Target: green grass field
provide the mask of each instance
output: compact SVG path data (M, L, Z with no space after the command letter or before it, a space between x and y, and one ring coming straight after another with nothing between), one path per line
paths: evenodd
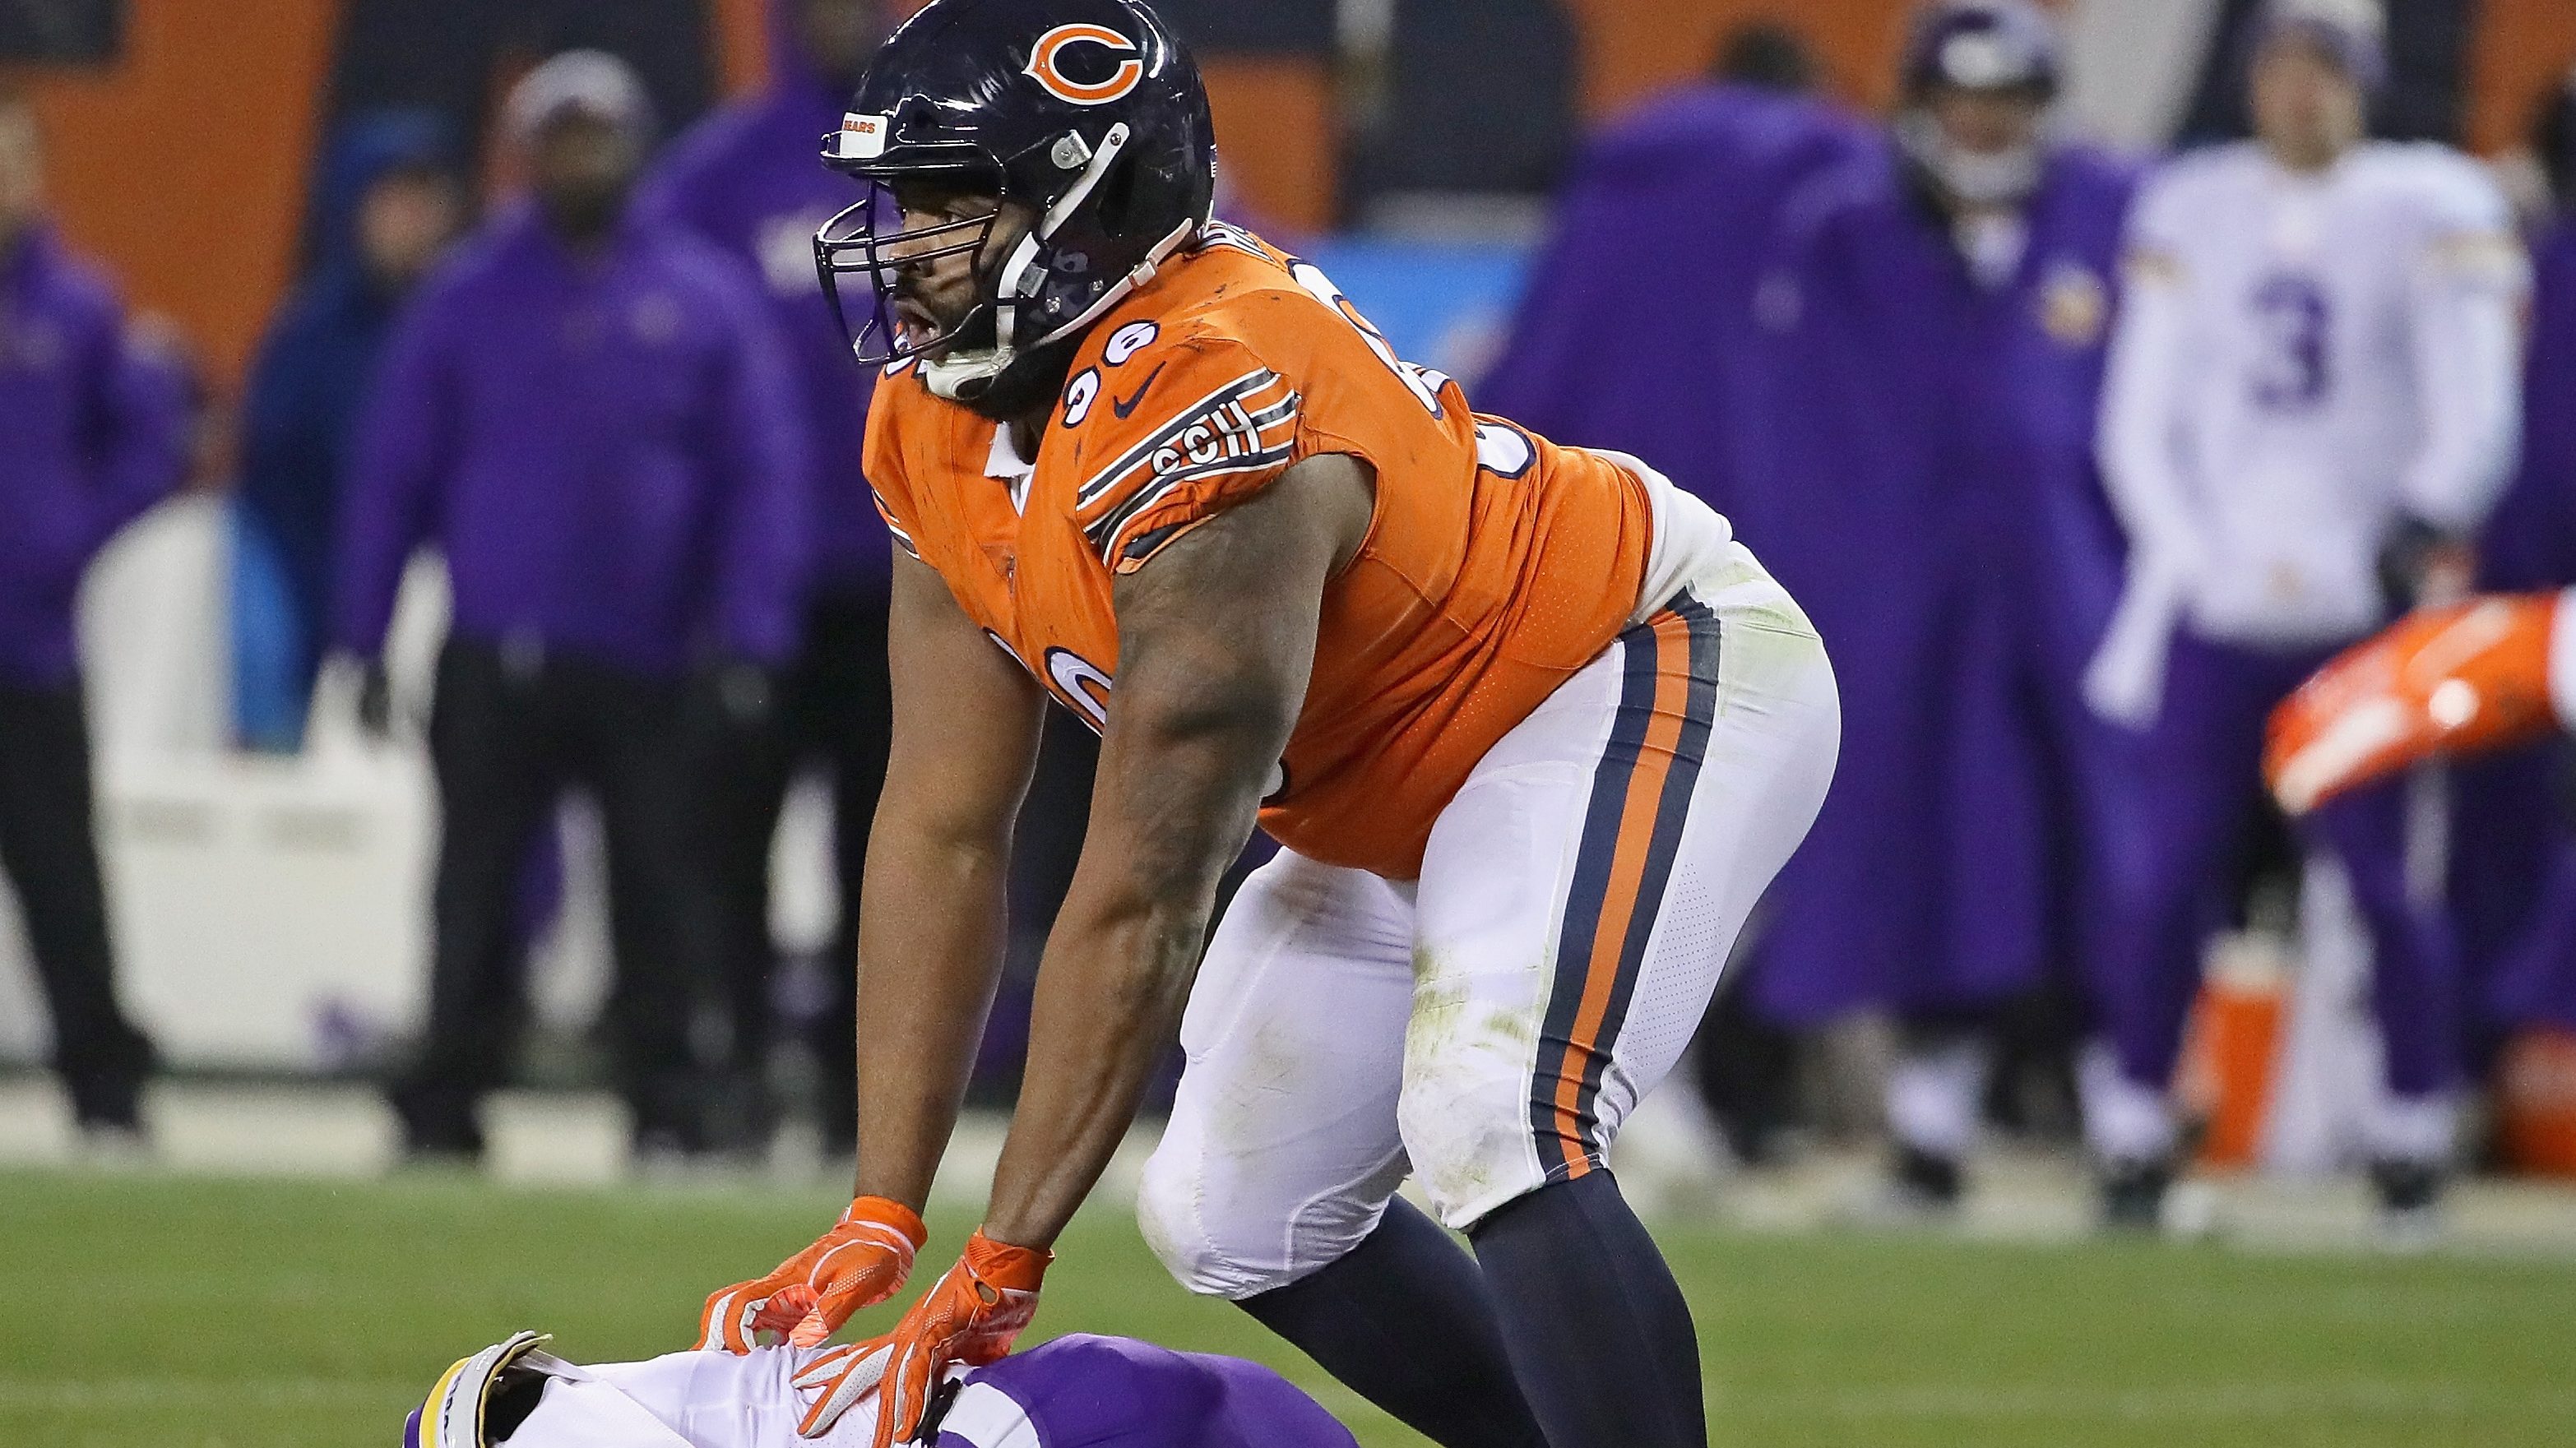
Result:
M1762 1235L1681 1227L1663 1234L1698 1312L1719 1445L2172 1445L2257 1448L2576 1444L2576 1264L2451 1258L2267 1257L2146 1245L2011 1247L1916 1239ZM357 1184L0 1174L0 1444L8 1448L382 1448L443 1365L524 1325L553 1331L567 1356L605 1361L684 1347L702 1293L800 1246L838 1205L825 1197L760 1191L517 1192L446 1179ZM1039 1331L1099 1330L1265 1359L1316 1391L1374 1448L1419 1443L1331 1386L1227 1306L1190 1300L1167 1281L1126 1222L1102 1213L1077 1226L1051 1278ZM934 1257L952 1249L966 1222L935 1222Z

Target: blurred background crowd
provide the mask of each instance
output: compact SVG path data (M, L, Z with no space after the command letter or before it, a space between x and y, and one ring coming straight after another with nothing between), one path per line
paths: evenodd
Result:
M2430 592L2576 585L2576 14L2561 0L2333 2L2262 105L2253 0L2066 0L1943 29L1910 0L1166 0L1208 70L1226 162L1221 213L1319 261L1408 354L1466 378L1474 401L1566 442L1638 453L1726 512L1824 628L1846 691L1842 777L1701 1031L1695 1083L1734 1158L1758 1166L1820 1138L1889 1135L1883 1211L1941 1212L1994 1133L2090 1147L2111 1210L2153 1211L2177 1154L2303 1170L2371 1164L2391 1206L2419 1202L2454 1164L2576 1172L2576 870L2559 748L2427 774L2358 813L2293 828L2267 809L2254 771L2261 710L2322 657ZM787 1122L849 1151L854 910L885 748L887 539L858 466L868 392L813 277L812 232L856 196L814 158L896 0L21 0L0 18L0 827L25 971L0 966L0 1058L57 1071L80 1127L103 1149L140 1141L156 1071L381 1080L411 1154L475 1159L482 1099L505 1083L609 1086L646 1162L757 1160ZM2340 99L2376 135L2446 148L2463 206L2520 242L2456 302L2465 341L2378 408L2411 412L2392 449L2458 438L2444 481L2345 487L2228 524L2244 610L2194 594L2123 684L2115 644L2161 561L2151 485L2121 474L2122 368L2134 202L2167 155L2235 140L2342 148ZM1092 739L1056 719L1014 867L1014 957L976 1091L1008 1102L1038 946L1081 840ZM2375 591L2345 617L2297 614L2297 538L2363 538ZM2293 374L2318 344L2292 295L2277 303ZM2179 246L2229 215L2167 217Z

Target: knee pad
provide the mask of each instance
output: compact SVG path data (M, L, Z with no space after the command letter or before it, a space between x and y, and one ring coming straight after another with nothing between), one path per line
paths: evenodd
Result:
M1140 1180L1136 1208L1139 1231L1151 1251L1180 1285L1197 1295L1225 1295L1220 1287L1222 1265L1214 1245L1200 1225L1196 1202L1197 1172L1183 1154L1167 1143L1150 1158Z
M1220 1188L1224 1173L1211 1171L1199 1152L1167 1142L1147 1164L1137 1195L1138 1227L1148 1246L1180 1285L1194 1294L1238 1301L1288 1285L1340 1259L1368 1236L1382 1215L1386 1200L1368 1201L1356 1196L1304 1201L1255 1200Z
M1481 1091L1418 1089L1411 1081L1399 1109L1400 1128L1418 1180L1437 1218L1451 1230L1464 1231L1501 1206L1545 1184L1548 1177L1536 1150L1526 1083L1515 1077L1507 1086Z

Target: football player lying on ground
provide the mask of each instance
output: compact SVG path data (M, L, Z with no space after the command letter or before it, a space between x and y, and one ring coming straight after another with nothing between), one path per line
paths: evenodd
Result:
M2279 707L2270 720L2266 780L2284 809L2296 816L2358 788L2444 756L2500 750L2535 739L2555 728L2576 728L2576 588L2563 593L2490 596L2420 612L2333 660Z
M876 1436L886 1350L862 1345L814 1349L766 1348L738 1356L718 1350L677 1353L642 1362L581 1368L542 1351L543 1336L524 1332L453 1365L406 1423L402 1448L782 1448L810 1443L858 1448ZM941 1448L1357 1448L1351 1434L1305 1394L1266 1368L1234 1359L1178 1353L1131 1339L1079 1335L1060 1338L982 1369L952 1367L929 1409L919 1441Z

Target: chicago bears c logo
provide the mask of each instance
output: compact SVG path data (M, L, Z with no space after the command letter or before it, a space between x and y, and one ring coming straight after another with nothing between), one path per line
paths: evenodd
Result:
M1046 33L1035 46L1026 72L1056 97L1074 104L1089 106L1111 103L1130 93L1140 83L1145 70L1139 47L1122 34L1103 26L1077 23L1060 26ZM1096 46L1122 58L1109 78L1095 83L1078 82L1065 73L1061 63L1067 49L1084 45Z

